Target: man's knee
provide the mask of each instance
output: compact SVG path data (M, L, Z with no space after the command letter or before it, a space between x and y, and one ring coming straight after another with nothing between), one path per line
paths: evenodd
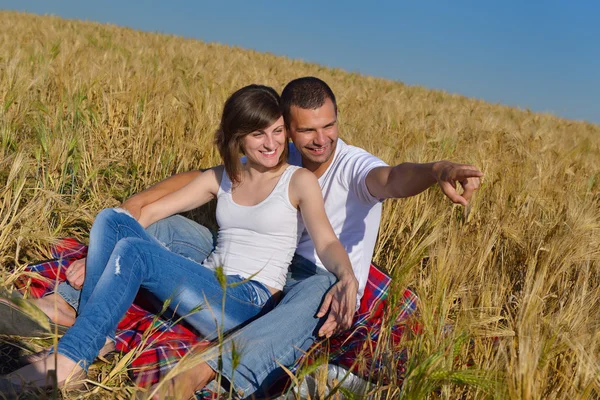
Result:
M309 309L320 304L324 296L331 287L337 281L335 276L330 273L324 273L320 274L317 274L303 280L297 284L286 294L284 296L281 304L290 303L302 303Z
M298 286L298 290L309 292L313 295L322 294L326 293L337 281L336 277L332 274L328 272L314 275L302 281Z
M146 228L146 232L154 237L158 239L162 242L167 242L172 239L170 237L174 231L176 231L178 226L184 222L181 220L186 218L180 215L174 215L155 222Z
M172 215L172 216L162 219L152 224L146 228L147 232L158 239L163 236L167 239L179 239L176 237L170 237L179 234L183 236L189 235L213 237L211 231L206 227L180 215Z
M332 273L328 272L326 273L318 274L311 277L311 285L315 285L320 288L324 293L332 286L337 282L337 278Z
M149 226L145 231L155 238L170 250L176 253L200 263L209 255L213 248L213 234L209 229L191 220L179 215L175 215L159 221Z

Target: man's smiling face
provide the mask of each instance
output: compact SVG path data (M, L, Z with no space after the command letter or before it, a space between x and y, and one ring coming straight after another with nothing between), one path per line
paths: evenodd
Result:
M302 156L303 166L313 172L319 177L325 171L332 161L336 146L338 137L337 120L337 114L333 102L327 98L321 107L314 109L304 109L294 105L290 109L289 134L295 146L300 152Z

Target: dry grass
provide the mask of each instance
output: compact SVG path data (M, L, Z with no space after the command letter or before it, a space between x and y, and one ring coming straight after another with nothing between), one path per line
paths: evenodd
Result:
M375 387L376 398L460 398L557 399L598 398L600 394L600 261L600 126L510 108L251 51L103 25L6 12L0 12L0 271L2 286L10 287L15 273L28 262L46 257L50 241L68 235L85 239L95 213L174 173L211 166L219 161L211 140L225 96L247 83L264 83L280 90L287 81L298 76L316 75L328 82L339 97L342 138L391 162L449 159L478 165L485 173L485 181L468 212L451 205L436 188L414 198L386 203L375 260L393 275L398 288L409 284L420 295L420 321L424 327L422 335L405 337L410 357L405 386ZM117 361L97 366L99 386L82 397L129 398L132 384ZM22 346L36 346L37 342L17 342Z

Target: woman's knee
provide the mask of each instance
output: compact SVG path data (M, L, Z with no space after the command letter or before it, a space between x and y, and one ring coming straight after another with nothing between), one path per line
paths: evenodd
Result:
M135 220L129 212L124 209L118 208L107 208L99 212L96 217L92 228L100 229L104 229L105 227L117 224L121 224L124 222L131 222L132 219Z

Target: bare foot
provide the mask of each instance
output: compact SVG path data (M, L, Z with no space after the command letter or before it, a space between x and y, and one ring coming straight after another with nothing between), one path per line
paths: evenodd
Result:
M53 323L71 327L74 323L76 318L76 311L58 294L53 293L41 298L35 299L29 299L29 301L35 305L45 313Z
M185 399L189 399L193 397L196 391L201 389L204 387L215 378L216 374L207 363L202 363L192 368L179 374L167 382L164 383L152 398L154 400L159 400L164 398ZM161 384L155 384L150 390L151 393Z
M55 371L56 378L59 388L65 387L65 384L72 383L82 379L85 375L84 370L75 362L60 354L53 354L44 359L28 365L4 377L12 383L19 386L32 386L42 388L49 388L53 386L54 382L54 377L50 377L48 371Z

